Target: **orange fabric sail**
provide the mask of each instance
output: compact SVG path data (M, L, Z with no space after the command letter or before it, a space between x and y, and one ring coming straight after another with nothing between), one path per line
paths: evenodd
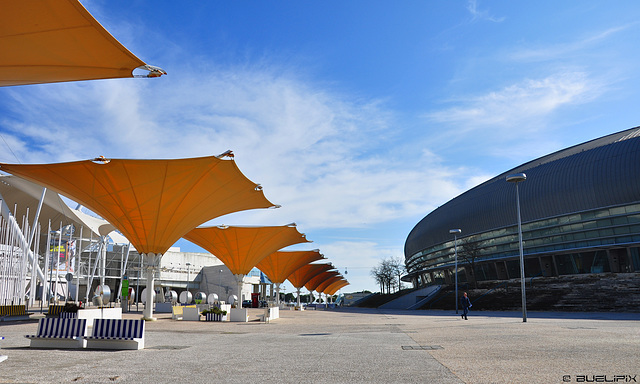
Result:
M297 229L294 224L281 226L247 227L233 226L207 227L195 228L185 235L184 238L196 244L210 252L220 259L230 270L235 275L246 275L262 260L270 254L282 248L295 244L309 242Z
M319 284L315 289L317 292L321 293L328 287L334 283L338 281L343 279L343 276L339 274L336 275L328 278Z
M330 296L332 296L340 289L350 284L345 280L340 280L336 282L335 282L328 287L324 289L324 293Z
M286 280L288 276L301 267L312 262L323 259L323 255L317 250L311 250L309 251L278 251L271 254L258 263L256 267L262 271L274 284L282 283Z
M114 78L133 77L133 70L140 67L149 71L148 77L156 77L166 74L162 69L148 66L109 34L77 0L40 0L36 1L3 1L0 14L0 86L7 86L70 81Z
M307 264L294 272L288 276L287 280L297 289L301 289L310 280L317 275L323 272L333 269L333 266L330 264Z
M330 271L323 272L317 275L311 279L305 284L305 288L310 292L315 291L318 286L331 277L339 275L339 272L334 270L330 270Z
M102 158L67 163L24 165L0 163L0 170L19 176L52 189L84 205L111 223L130 241L141 254L162 254L188 231L201 224L216 217L242 210L273 207L257 184L253 183L242 174L233 160L224 160L213 156L209 157L168 160L109 160Z

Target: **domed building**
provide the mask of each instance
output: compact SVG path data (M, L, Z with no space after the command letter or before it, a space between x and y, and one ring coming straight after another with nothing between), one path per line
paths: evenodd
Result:
M405 242L405 260L408 274L402 278L417 287L433 284L452 284L454 276L454 235L449 233L451 229L460 229L457 239L459 281L506 280L520 277L519 250L516 199L516 184L505 181L508 175L526 173L526 180L518 183L522 228L526 277L633 272L640 272L640 126L562 150L534 160L507 171L467 191L431 212L414 227Z

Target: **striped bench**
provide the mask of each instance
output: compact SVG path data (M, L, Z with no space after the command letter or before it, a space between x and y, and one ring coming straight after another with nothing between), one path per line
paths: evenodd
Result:
M9 320L15 320L28 319L32 313L28 313L26 305L0 305L0 317L2 321Z
M94 322L92 336L85 336L87 343L87 348L106 349L144 349L144 328L145 320L121 319L95 319Z
M59 317L59 316L63 311L65 306L63 305L54 305L52 304L48 306L48 309L46 315L48 317Z
M78 313L76 312L61 312L59 315L60 318L78 318Z
M85 338L87 327L86 319L71 319L49 318L40 318L38 324L37 333L34 335L25 335L26 338L30 339L30 347L41 348L83 348L86 344Z

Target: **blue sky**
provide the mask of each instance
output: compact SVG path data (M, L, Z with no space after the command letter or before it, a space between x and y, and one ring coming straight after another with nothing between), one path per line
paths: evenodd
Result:
M418 221L435 208L486 179L539 156L604 135L640 125L638 58L640 6L636 1L601 2L429 1L194 1L172 2L94 0L81 2L118 40L145 62L164 68L169 74L159 79L126 79L0 88L0 161L29 163L80 160L102 155L114 158L172 158L214 155L232 149L239 167L250 179L263 185L266 197L283 208L234 214L214 220L211 224L250 225L283 225L294 221L313 243L301 248L319 248L342 272L348 268L349 291L379 289L368 272L384 258L402 257L406 236ZM196 250L195 246L181 240L182 250Z

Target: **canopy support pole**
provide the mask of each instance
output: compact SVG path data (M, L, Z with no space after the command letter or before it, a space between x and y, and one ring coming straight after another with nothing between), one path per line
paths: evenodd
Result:
M158 320L153 317L153 305L154 307L153 293L155 292L154 281L154 274L156 269L159 264L160 259L162 255L153 253L149 253L144 255L147 262L147 274L146 297L146 304L143 311L143 319L147 321L153 321Z
M276 304L279 308L280 302L280 295L279 297L280 291L280 283L276 283Z
M233 276L236 278L238 289L238 295L237 301L236 308L242 308L242 288L243 284L244 274L237 274Z

